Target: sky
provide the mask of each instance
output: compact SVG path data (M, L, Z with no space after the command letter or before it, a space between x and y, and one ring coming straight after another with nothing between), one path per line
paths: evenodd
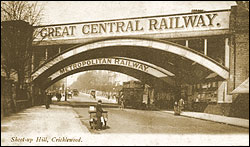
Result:
M104 20L125 18L138 17L149 16L162 15L184 13L189 13L193 9L202 9L206 11L215 10L226 9L230 9L232 5L236 5L236 1L38 1L44 7L44 11L43 20L42 24L56 24L78 22L91 21Z
M117 19L139 17L150 16L163 15L185 13L190 13L192 9L201 9L205 11L209 11L225 9L230 9L232 5L236 5L236 1L39 1L38 4L44 8L43 13L43 17L41 25L58 24L79 22L92 21L104 20ZM67 77L68 84L71 85L77 78L82 73L78 73ZM117 80L124 81L134 79L121 74Z

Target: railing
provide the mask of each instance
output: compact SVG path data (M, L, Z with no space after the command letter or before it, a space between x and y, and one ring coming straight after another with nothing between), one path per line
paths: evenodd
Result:
M29 107L30 105L30 101L28 100L17 100L16 103L16 111L20 111L21 110Z

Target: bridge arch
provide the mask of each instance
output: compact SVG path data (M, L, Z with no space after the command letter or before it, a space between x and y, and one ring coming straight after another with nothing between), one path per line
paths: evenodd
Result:
M154 87L158 89L170 87L171 88L175 84L173 80L166 77L157 77L152 74L151 74L144 72L131 68L122 66L114 65L104 65L106 66L100 65L90 65L92 66L87 66L76 69L62 74L53 79L47 79L47 81L43 81L43 83L41 83L43 89L45 89L47 88L56 82L70 75L77 73L86 71L99 70L105 70L122 73L130 76L135 78L152 87Z
M125 67L131 68L145 72L150 74L154 76L159 78L164 77L174 77L174 74L162 68L144 61L137 60L135 59L120 57L111 57L107 58L99 58L86 60L80 61L64 67L59 70L48 77L52 80L64 73L80 68L90 66L97 65L101 65L106 66L111 65Z
M39 85L48 85L48 83L54 83L54 81L58 81L58 79L61 79L65 77L65 75L70 75L80 71L85 71L89 69L94 70L99 70L101 69L106 70L110 70L126 74L145 82L146 83L152 86L151 83L158 83L151 80L151 82L147 83L147 78L152 79L153 76L154 78L159 80L154 80L160 83L165 82L165 86L166 85L173 87L175 86L174 74L164 69L144 61L133 59L121 57L111 57L109 58L103 58L91 59L77 62L64 67L50 75L46 78L46 77L42 79L39 83ZM160 80L163 82L159 82ZM140 76L143 75L145 76Z
M64 64L68 65L80 60L78 55L80 55L86 59L90 59L92 58L89 53L94 53L99 55L99 57L103 57L99 52L108 48L113 48L118 51L121 48L131 48L140 48L142 53L145 50L155 51L167 53L170 53L189 60L196 63L217 74L224 79L228 79L229 74L228 69L214 60L192 49L170 42L146 38L123 37L117 38L110 38L94 41L78 45L63 52L55 56L40 66L33 72L31 76L33 81L36 81L40 77L44 76L48 76L64 66L59 64ZM140 52L139 54L132 56L137 59L141 59L140 56ZM154 61L150 61L150 57L153 55L149 55L148 60L150 62L154 65ZM116 56L112 52L108 56Z

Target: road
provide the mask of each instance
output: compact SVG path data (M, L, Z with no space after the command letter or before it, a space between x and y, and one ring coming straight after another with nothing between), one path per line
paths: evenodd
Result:
M249 129L242 128L214 122L202 120L186 117L180 116L176 116L172 114L161 111L147 111L143 110L127 109L121 110L118 108L105 108L108 112L108 125L107 129L101 131L97 131L90 129L89 123L89 119L88 108L72 108L78 114L80 118L82 123L88 128L90 132L99 134L100 133L155 133L162 134L160 133L181 134L191 133L208 134L249 134ZM73 98L72 101L79 99L82 101L92 99L88 96L83 94L82 93L81 98Z
M67 101L72 102L97 102L98 100L102 100L103 103L113 103L111 104L117 103L115 99L107 99L106 97L102 96L96 96L96 99L91 98L90 95L91 94L87 94L85 93L79 92L79 95L77 96L73 96L72 98L68 98ZM53 96L52 101L57 101L56 97L54 97ZM62 97L61 101L65 101L65 97Z
M157 133L162 134L160 133L179 134L193 133L206 134L239 134L243 133L244 134L248 134L250 130L243 128L237 127L223 124L191 118L179 116L175 116L171 114L165 112L153 111L133 110L131 109L119 110L119 108L105 108L108 112L108 128L104 130L97 131L90 129L88 122L89 121L88 108L73 108L77 113L79 115L82 122L92 133Z

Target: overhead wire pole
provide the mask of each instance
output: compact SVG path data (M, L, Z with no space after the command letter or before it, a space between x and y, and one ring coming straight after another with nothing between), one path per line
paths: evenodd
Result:
M67 101L67 77L66 77L65 90L65 101Z

